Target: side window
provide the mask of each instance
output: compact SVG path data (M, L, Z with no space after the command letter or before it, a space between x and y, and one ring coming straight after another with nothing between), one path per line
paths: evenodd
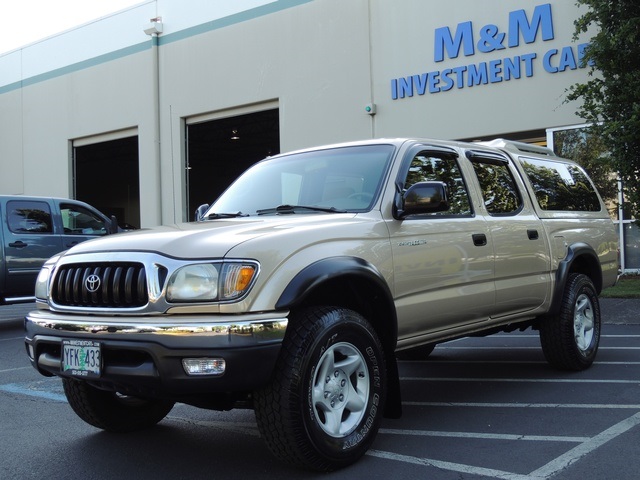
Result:
M50 208L46 202L34 201L10 201L7 203L8 221L9 228L13 233L28 234L34 234L53 233L53 226Z
M472 161L473 166L481 188L485 206L489 214L494 215L506 215L515 214L522 207L522 200L514 179L507 165L492 161L486 162L480 158Z
M569 163L555 162L520 157L525 172L535 192L538 203L543 210L556 211L600 211L601 207L599 199L585 172L579 166Z
M104 235L108 232L104 220L91 211L79 205L67 204L61 204L61 215L65 234L88 235Z
M432 181L437 181L444 182L447 188L448 196L448 200L450 207L447 211L434 213L425 215L432 216L455 215L471 215L472 213L469 197L457 160L451 156L445 156L439 157L430 152L419 152L414 158L413 158L405 181L404 188L407 189L412 185L419 182Z

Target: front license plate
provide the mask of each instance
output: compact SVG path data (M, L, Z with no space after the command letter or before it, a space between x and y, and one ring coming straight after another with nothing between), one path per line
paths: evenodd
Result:
M101 346L99 342L84 340L66 339L62 341L62 372L70 375L88 378L100 377L101 372Z

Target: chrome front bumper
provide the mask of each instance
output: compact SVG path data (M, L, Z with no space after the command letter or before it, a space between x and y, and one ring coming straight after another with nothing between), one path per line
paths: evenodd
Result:
M280 312L276 314L226 315L181 315L145 317L125 317L117 316L109 317L61 314L45 310L37 310L29 313L24 321L27 339L32 338L37 335L47 335L112 340L145 341L154 341L170 348L202 348L219 349L255 346L282 342L288 322L287 317Z
M32 365L43 375L69 376L62 368L61 344L70 339L99 341L102 351L102 366L100 378L90 381L99 387L133 395L172 398L178 400L191 396L202 397L218 393L249 392L266 384L271 379L289 320L281 313L242 315L173 315L146 317L111 317L62 314L44 310L29 312L25 320L25 345ZM195 377L187 374L182 365L182 358L224 358L227 367L223 375L212 377Z

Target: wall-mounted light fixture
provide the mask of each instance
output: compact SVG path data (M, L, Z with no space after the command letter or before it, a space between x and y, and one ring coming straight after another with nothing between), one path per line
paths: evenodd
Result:
M145 34L150 35L157 35L162 33L163 31L162 17L157 17L150 19L150 22L144 29Z
M239 131L235 129L231 131L233 132L232 133L230 139L235 141L240 139L238 132Z

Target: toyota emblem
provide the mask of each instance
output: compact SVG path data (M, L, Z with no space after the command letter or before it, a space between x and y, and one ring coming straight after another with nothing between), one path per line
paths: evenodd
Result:
M97 275L93 274L89 276L88 276L85 281L85 286L88 292L93 293L94 293L99 290L101 284L101 280L99 276Z

